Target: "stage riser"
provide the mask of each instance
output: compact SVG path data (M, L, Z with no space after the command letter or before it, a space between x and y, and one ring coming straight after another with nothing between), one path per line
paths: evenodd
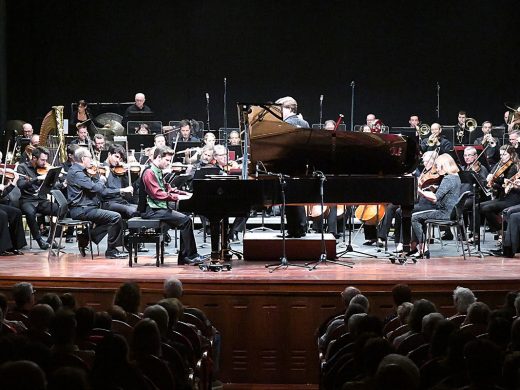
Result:
M184 283L185 295L183 300L185 304L203 309L222 334L221 377L222 382L267 384L280 383L318 383L319 373L318 369L315 330L328 316L343 311L338 293L346 284L331 283L282 285L261 283L227 284L206 280L202 282ZM79 305L88 305L97 310L106 310L111 306L114 293L119 283L114 281L109 283L91 282L43 281L33 280L37 293L37 298L47 292L73 292ZM452 292L458 283L412 285L415 298L431 299L446 316L454 312L452 305ZM377 282L372 284L357 284L371 301L371 313L383 318L391 312L392 306L390 291L394 283ZM463 283L474 290L478 299L487 303L492 307L499 307L504 300L505 292L517 288L515 283L481 284L477 283ZM142 282L142 309L162 298L160 282ZM15 282L2 280L0 284L0 291L10 296L9 287Z
M249 232L244 235L243 246L244 259L247 261L279 261L283 254L283 239L279 237L280 233L274 232ZM297 239L289 238L285 240L285 250L287 261L309 261L318 260L323 251L322 246L321 234L307 234L305 237ZM333 235L328 233L324 235L327 258L334 259L336 254L336 241Z

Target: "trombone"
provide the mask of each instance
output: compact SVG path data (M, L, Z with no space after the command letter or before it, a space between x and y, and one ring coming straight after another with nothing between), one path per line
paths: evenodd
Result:
M466 128L468 132L472 132L476 129L478 125L476 120L473 118L467 118L465 121L465 128Z

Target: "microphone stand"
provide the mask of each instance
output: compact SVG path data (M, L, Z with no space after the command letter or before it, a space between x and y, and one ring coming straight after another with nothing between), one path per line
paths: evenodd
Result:
M209 102L209 93L206 92L206 103L207 121L208 131L210 131L211 130L210 125L210 119Z
M281 221L282 243L282 255L279 263L268 264L264 267L269 269L269 273L272 273L277 270L283 267L286 269L291 266L305 268L309 269L308 265L294 264L290 263L287 258L286 253L286 245L285 222L285 209L286 205L285 192L285 187L286 183L284 175L280 173L279 174L268 172L266 174L273 176L277 176L279 180L281 191L281 198L282 202L281 209Z
M323 104L323 95L320 95L320 104L319 121L319 129L322 129L322 120Z
M351 114L350 127L350 131L352 132L354 128L353 122L354 120L354 108L355 90L355 82L353 81L352 80L350 84L351 88Z
M440 85L438 81L436 85L437 93L437 105L436 109L437 119L438 121L440 118Z
M308 269L311 271L317 268L319 264L327 262L351 268L353 268L353 263L349 263L335 260L328 259L327 256L325 240L324 235L325 219L324 214L324 182L327 180L323 172L317 171L313 174L320 179L320 196L321 218L321 253L319 258L316 262L306 263L305 266L310 266L308 265L315 264Z

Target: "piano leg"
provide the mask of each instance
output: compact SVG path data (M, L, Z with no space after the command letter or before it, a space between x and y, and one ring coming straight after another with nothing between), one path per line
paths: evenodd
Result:
M402 217L402 226L401 226L403 238L403 247L404 253L410 252L411 229L411 220L413 205L401 205Z

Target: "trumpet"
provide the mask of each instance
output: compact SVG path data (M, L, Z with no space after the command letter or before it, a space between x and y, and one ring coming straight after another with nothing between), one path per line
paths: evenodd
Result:
M421 124L418 128L418 130L417 130L420 136L424 137L430 133L431 129L429 125L427 124Z
M485 134L482 140L482 145L486 145L486 143L489 147L494 148L496 145L496 141L490 133L486 133L488 134Z
M428 139L427 144L429 146L439 146L440 144L439 138L435 134L431 134Z

